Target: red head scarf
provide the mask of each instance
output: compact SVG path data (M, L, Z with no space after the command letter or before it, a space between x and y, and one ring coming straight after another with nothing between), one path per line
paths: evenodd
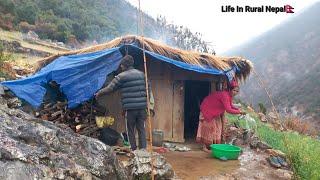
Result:
M230 88L232 88L232 89L239 86L238 82L234 79L230 82Z

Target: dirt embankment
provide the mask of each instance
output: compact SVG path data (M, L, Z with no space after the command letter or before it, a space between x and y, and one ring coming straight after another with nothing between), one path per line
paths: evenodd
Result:
M18 53L28 54L34 56L45 57L50 55L51 54L45 51L34 49L23 47L20 42L16 41L12 41L0 40L0 44L1 44L5 47L3 48L9 52Z

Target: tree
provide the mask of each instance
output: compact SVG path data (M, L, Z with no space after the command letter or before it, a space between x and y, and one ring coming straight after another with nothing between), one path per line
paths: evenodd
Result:
M11 30L9 31L13 30L13 24L14 16L12 16L9 12L8 14L2 15L1 14L0 21L0 27L6 30Z
M34 2L27 2L26 5L21 6L17 6L16 9L16 13L18 22L25 21L29 23L29 24L33 24L35 23L38 12L38 9Z
M10 0L0 0L0 10L1 14L6 14L10 13L12 15L16 14L15 13L14 3Z
M31 25L27 22L23 21L21 22L20 22L18 26L20 30L21 31L25 33L27 33L29 31L35 31L36 27L35 25Z

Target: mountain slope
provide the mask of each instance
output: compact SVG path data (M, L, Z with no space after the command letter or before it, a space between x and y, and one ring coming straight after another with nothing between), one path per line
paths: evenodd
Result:
M138 26L139 13L138 9L125 0L97 0L93 1L83 0L70 0L66 1L62 0L0 0L0 28L11 31L14 30L25 32L33 31L37 33L41 39L48 39L60 41L66 43L72 47L78 48L82 45L86 45L98 42L101 43L115 38L121 36L129 34L139 34L142 32ZM213 49L209 47L205 41L203 41L200 33L193 33L188 28L168 23L164 17L159 17L155 19L142 12L143 26L143 36L160 40L172 46L184 49L205 52L214 53Z
M273 96L274 101L280 110L285 111L297 111L302 112L301 116L312 116L317 120L320 116L320 23L319 19L320 13L320 1L300 14L248 43L227 53L230 55L241 55L253 61L256 69L257 73L261 75L265 84ZM258 84L256 77L252 77L243 88L243 97L251 102L255 104L262 102L267 104L269 103L266 94Z

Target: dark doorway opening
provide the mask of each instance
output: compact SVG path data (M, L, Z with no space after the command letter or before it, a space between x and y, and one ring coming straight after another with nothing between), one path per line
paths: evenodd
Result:
M187 140L195 139L197 131L199 120L200 109L200 105L203 99L210 93L211 89L211 87L210 82L206 81L185 81L185 88L184 119L184 138Z

